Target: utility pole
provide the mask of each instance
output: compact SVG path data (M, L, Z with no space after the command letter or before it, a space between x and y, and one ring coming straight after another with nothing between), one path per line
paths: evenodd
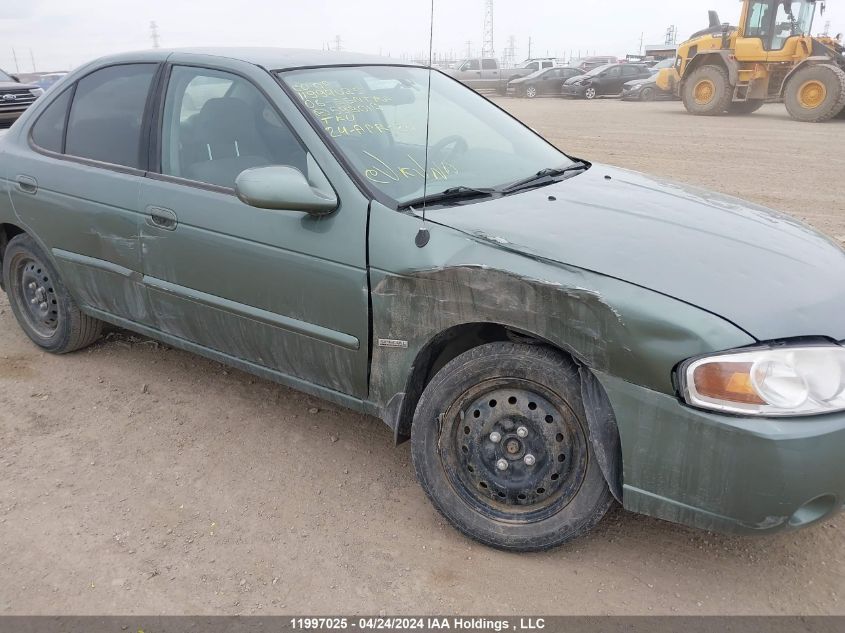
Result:
M824 31L822 34L824 36L829 36L830 34L831 24L831 20L827 20L825 24Z
M466 58L468 59L472 57L472 43L469 39L466 42Z
M639 55L643 55L644 37L644 32L641 33L641 34L639 50Z
M342 40L340 35L339 34L335 36L335 51L340 52L342 49Z
M528 41L528 54L527 59L531 59L532 57L532 37L529 36Z
M16 74L20 72L20 69L18 64L18 60L15 49L13 47L12 49L12 53L15 66L16 70Z
M156 49L160 48L160 38L158 28L156 21L151 21L149 26L150 30L150 36L152 43L152 48Z
M30 52L31 63L32 67L32 71L33 73L37 72L35 60L33 51L30 47L29 53Z
M482 57L489 58L495 57L494 38L493 20L494 0L485 0L485 10L483 36Z

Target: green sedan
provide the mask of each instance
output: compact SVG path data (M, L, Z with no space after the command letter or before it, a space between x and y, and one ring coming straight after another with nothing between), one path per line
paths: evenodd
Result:
M711 530L761 534L811 525L841 510L845 499L845 254L839 246L791 218L740 200L567 156L493 104L439 72L378 57L292 50L219 49L147 52L101 59L70 74L30 108L0 141L0 250L4 288L21 329L42 349L62 355L95 343L104 323L120 326L382 419L400 442L410 439L416 474L435 507L462 532L490 546L517 551L542 550L581 536L597 524L616 500L632 511Z

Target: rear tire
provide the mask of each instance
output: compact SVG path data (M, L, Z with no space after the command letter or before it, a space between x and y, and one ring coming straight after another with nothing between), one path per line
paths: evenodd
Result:
M682 97L686 110L693 114L701 116L718 116L724 114L728 109L731 103L733 90L730 84L727 71L719 66L708 65L696 68L684 82L682 92Z
M845 107L845 71L833 64L815 64L798 69L790 79L785 89L784 102L788 112L793 119L803 122L822 122L832 119L841 113Z
M567 358L552 349L511 343L491 343L468 351L447 364L428 384L417 406L412 431L412 454L417 477L435 507L461 532L489 546L508 551L539 551L554 547L585 534L601 520L614 501L592 450L581 395L578 368Z
M20 326L33 342L46 351L57 354L69 353L89 346L100 337L103 322L83 314L62 282L55 268L37 244L29 235L21 234L11 240L6 249L3 261L3 278L12 310Z
M765 100L759 99L750 99L744 102L733 102L729 107L728 113L736 115L742 115L751 114L757 111L765 104Z

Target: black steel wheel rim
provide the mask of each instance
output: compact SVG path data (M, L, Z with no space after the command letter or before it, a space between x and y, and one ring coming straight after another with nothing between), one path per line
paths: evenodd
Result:
M508 378L485 381L462 394L443 416L439 444L441 463L453 489L473 509L495 520L523 523L537 522L557 514L575 498L586 476L589 455L587 438L581 423L564 399L547 387L529 380Z
M18 301L21 313L29 328L37 335L42 338L48 339L54 336L59 326L60 316L58 299L48 270L37 258L25 255L19 255L12 263L13 271L10 279L14 285L12 289Z

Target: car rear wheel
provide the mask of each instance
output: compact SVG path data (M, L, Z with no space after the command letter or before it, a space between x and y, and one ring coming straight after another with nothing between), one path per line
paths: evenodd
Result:
M591 448L581 394L578 368L567 358L552 349L511 343L491 343L466 352L446 365L427 386L418 405L412 429L412 455L418 479L436 508L461 532L492 547L514 551L534 551L552 548L586 533L598 523L614 502Z
M717 116L726 113L730 105L732 97L732 90L726 70L720 66L708 65L695 69L684 83L682 94L683 101L687 111L693 114L705 116Z
M10 241L6 249L3 261L3 277L12 310L20 326L34 343L48 352L59 354L71 352L88 346L99 338L103 323L84 314L67 291L53 265L30 236L22 233Z
M526 88L525 92L525 96L528 98L535 98L537 95L537 88L534 86L530 86Z
M595 99L598 95L596 89L593 87L588 87L585 91L585 95L584 95L587 100L591 100Z
M784 96L784 102L788 112L793 119L804 122L822 122L833 118L840 114L845 106L845 71L831 64L819 64L804 67L796 71L787 84Z

